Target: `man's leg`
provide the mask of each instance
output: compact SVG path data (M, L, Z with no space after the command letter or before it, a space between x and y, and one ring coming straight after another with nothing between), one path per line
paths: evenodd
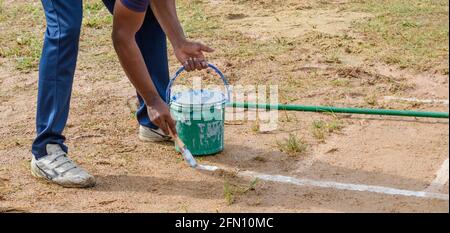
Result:
M67 156L67 148L64 144L65 137L61 134L64 128L68 117L72 86L78 51L78 46L82 17L82 0L76 0L70 1L64 0L42 0L45 13L47 26L39 70L39 74L37 108L36 123L37 136L32 146L33 157L31 161L31 171L34 176L42 178L65 187L74 187L85 188L95 185L95 178L79 167Z
M136 35L136 41L144 58L146 65L154 84L156 87L160 96L164 101L166 98L166 90L169 80L169 74L167 50L167 45L166 36L150 8L148 8L146 14L144 22L141 28ZM147 113L147 109L142 98L137 94L140 105L137 111L137 118L140 125L155 129L157 128L150 120ZM115 0L103 0L108 9L112 12L115 4Z
M64 128L68 117L70 100L74 73L76 65L81 24L82 20L82 0L75 0L71 1L63 0L42 0L45 13L47 26L39 69L39 75L37 105L36 126L37 136L32 145L32 152L37 159L47 155L46 144L59 144L66 153L68 148L64 145L65 137L61 134Z

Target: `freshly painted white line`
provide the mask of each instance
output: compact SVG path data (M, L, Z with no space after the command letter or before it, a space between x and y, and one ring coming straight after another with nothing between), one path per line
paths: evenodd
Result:
M443 163L440 168L436 173L436 177L435 178L431 183L424 191L427 192L437 192L442 191L442 190L447 182L449 181L449 159L447 158Z
M215 171L219 169L217 166L204 165L198 164L196 168L202 170L211 171Z
M288 183L301 186L309 186L325 188L330 188L342 190L356 191L377 193L391 195L409 196L414 197L436 199L445 200L449 200L449 195L447 194L425 192L423 191L416 191L399 189L387 187L358 184L345 183L341 183L328 181L320 181L308 179L300 179L292 177L279 175L271 175L248 171L239 172L238 175L247 176L264 180L284 183Z
M384 99L387 100L397 100L410 102L427 103L431 104L434 103L444 104L449 105L449 101L448 100L444 100L426 99L408 98L399 97L391 96L385 96Z
M425 191L418 191L399 189L387 187L360 184L344 183L335 182L329 181L321 181L309 179L301 179L287 176L277 175L272 175L266 174L250 171L242 171L237 173L238 176L245 177L257 178L262 180L269 181L292 184L300 186L308 186L324 188L328 188L342 190L355 191L377 193L391 195L406 196L424 198L444 200L449 200L449 194L438 193ZM210 171L214 171L222 169L216 166L204 165L198 164L197 169ZM448 159L447 161L447 181L448 179Z

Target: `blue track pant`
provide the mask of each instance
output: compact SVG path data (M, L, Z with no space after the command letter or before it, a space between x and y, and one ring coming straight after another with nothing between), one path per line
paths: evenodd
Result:
M47 155L46 144L59 144L67 153L67 148L64 144L65 138L62 134L68 118L74 73L77 60L80 31L82 19L82 0L41 0L45 13L47 25L39 70L36 123L36 129L37 135L32 146L32 153L37 158ZM143 26L137 34L136 39L141 51L153 81L161 97L165 100L165 92L169 79L166 36L149 8L148 8ZM137 118L140 124L152 128L157 128L148 118L147 111L142 98L138 95L140 106L137 112ZM112 12L116 0L104 0L105 5Z

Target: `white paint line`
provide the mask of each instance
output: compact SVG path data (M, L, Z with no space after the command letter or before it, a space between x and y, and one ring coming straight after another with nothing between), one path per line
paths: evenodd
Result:
M449 101L448 100L444 100L426 99L408 98L399 97L391 96L385 96L384 99L387 100L397 100L411 102L426 103L430 104L435 103L449 105Z
M361 184L343 183L328 181L321 181L309 179L301 179L287 176L277 175L272 175L266 174L250 171L241 171L243 172L238 172L238 176L257 178L262 180L269 181L292 184L300 186L310 186L315 187L336 189L341 190L354 191L365 192L378 193L382 194L404 196L424 198L433 199L445 200L449 201L449 194L437 193L433 192L421 191L406 190L380 186L367 185ZM197 169L213 171L219 170L220 168L216 166L204 165L198 165ZM448 159L447 161L447 181L448 179Z
M359 184L343 183L334 182L328 181L320 181L308 179L300 179L292 177L279 175L271 175L248 171L244 171L239 173L240 175L253 177L254 178L258 178L262 180L278 182L284 183L288 183L300 186L309 186L325 188L331 188L335 189L353 191L368 192L392 195L407 196L425 198L445 200L449 200L449 195L440 193L433 193L421 191L416 191L377 186Z
M198 164L196 168L202 170L211 171L215 171L219 169L217 166L204 165Z
M443 163L440 168L436 173L436 177L435 178L431 183L424 191L427 192L437 192L442 191L442 190L447 182L449 181L449 159L447 158Z

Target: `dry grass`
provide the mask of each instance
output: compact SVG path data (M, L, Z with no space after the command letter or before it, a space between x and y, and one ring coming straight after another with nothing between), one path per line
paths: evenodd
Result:
M250 191L255 190L257 185L259 181L256 177L255 179L251 180L249 184L242 186L235 184L228 182L230 181L225 181L223 190L223 194L225 201L227 205L232 205L236 200L236 196L245 194Z
M296 135L294 134L290 134L289 137L282 141L277 142L278 146L280 150L287 153L292 156L299 155L303 153L307 150L308 146L304 139L300 138Z
M330 121L317 120L313 121L312 126L312 131L314 138L322 142L324 142L326 138L329 134L340 132L342 130L344 126L343 122L337 119L334 119Z
M350 9L355 10L368 12L376 16L365 22L361 22L357 23L357 29L365 36L366 40L363 46L366 53L374 55L373 59L378 59L385 63L399 66L402 68L409 68L421 71L428 70L435 70L448 75L449 13L449 2L442 0L434 0L430 1L414 0L410 1L400 0L358 0L350 4Z
M39 30L43 28L42 22L43 17L39 2L28 3L22 2L15 4L10 4L6 7L5 3L0 2L1 5L0 28L2 32L0 36L0 57L12 59L15 61L16 69L26 73L37 69L42 43L42 30L39 34Z

